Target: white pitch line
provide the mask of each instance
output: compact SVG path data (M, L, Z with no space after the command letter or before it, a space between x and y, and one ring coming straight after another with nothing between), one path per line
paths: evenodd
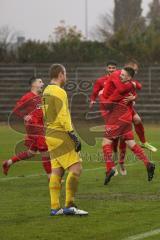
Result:
M0 181L6 181L20 179L27 178L38 177L42 176L46 176L46 174L33 174L31 175L18 176L12 177L6 177L0 178ZM104 169L104 167L101 167L97 168L86 169L82 170L87 172L88 171L94 171L102 169Z
M37 177L44 176L47 174L34 174L30 175L19 176L11 177L4 177L0 178L0 181L6 181L19 179L28 178ZM100 168L96 168L84 169L83 172L93 171L105 169L104 167L98 167ZM132 163L130 164L126 164L126 166L131 166L134 164Z
M0 181L6 181L19 179L28 178L37 177L44 176L47 174L34 174L30 175L19 176L11 177L6 177L0 178Z
M82 171L90 171L97 170L104 169L104 167L98 167L100 168L95 168L85 169Z
M128 237L129 238L122 239L125 240L139 240L147 238L153 236L160 234L160 229L156 229L148 232L143 233Z

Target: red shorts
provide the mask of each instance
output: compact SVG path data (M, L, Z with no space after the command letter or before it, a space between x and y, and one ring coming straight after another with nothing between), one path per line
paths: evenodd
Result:
M123 135L122 134L122 138L124 141L129 140L133 140L134 139L134 135L133 131L129 131L129 132Z
M48 151L48 148L45 139L45 132L43 124L29 124L25 126L26 128L26 132L27 134L25 140L25 146L27 146L30 150L35 151L44 152Z
M45 140L45 136L44 135L40 136L42 135L27 135L25 139L25 146L26 146L31 150L33 151L46 152L48 151L48 148Z
M106 114L106 126L105 137L109 139L115 139L119 137L126 136L127 136L128 139L128 134L130 135L132 131L132 108L128 108L128 107L124 105L114 104L111 103L111 104L107 106L109 110L109 112L110 113Z
M110 126L106 125L105 134L105 138L112 139L110 140L116 139L120 137L124 138L125 140L129 140L134 139L132 129L132 124L126 124L117 126L119 125Z

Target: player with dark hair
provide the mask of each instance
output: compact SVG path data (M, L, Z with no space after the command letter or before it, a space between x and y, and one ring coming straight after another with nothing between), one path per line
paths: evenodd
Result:
M125 99L131 92L134 97L136 94L135 90L140 88L139 82L133 80L133 78L135 73L133 69L128 67L121 70L120 77L116 74L112 74L109 79L107 83L103 92L103 96L106 101L104 101L104 111L106 111L106 130L105 137L103 141L103 147L104 157L106 161L106 176L104 184L107 185L111 178L115 174L114 163L112 160L112 143L115 138L121 137L132 151L136 157L143 161L147 169L148 177L148 181L151 181L154 175L155 165L149 161L147 157L142 149L134 140L134 136L132 130L132 120L133 116L132 111L132 103L126 103Z
M6 176L10 167L17 162L28 159L32 158L37 152L38 151L41 153L43 166L48 176L48 178L50 178L51 170L51 165L47 146L45 140L44 129L43 118L43 114L41 106L42 105L41 100L41 95L44 84L41 78L32 77L29 81L29 86L32 89L19 99L14 108L12 114L14 114L19 117L19 118L24 120L24 123L26 131L25 145L28 149L27 151L21 152L10 158L10 159L3 162L3 172Z
M99 96L101 89L102 91L107 80L111 73L112 74L115 70L116 72L117 66L117 65L116 61L112 60L111 60L107 62L106 69L106 74L103 76L97 79L95 83L94 84L92 92L90 96L90 106L91 108L96 101L96 98Z

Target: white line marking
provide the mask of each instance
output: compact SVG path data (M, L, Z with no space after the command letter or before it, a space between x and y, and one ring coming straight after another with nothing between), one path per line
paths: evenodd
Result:
M6 181L20 179L27 178L38 177L42 176L46 176L45 172L44 174L38 174L24 175L25 176L21 175L23 176L8 177L4 177L0 178L0 181ZM82 170L87 172L88 171L94 171L102 169L104 169L104 167L101 167L97 168L86 169Z
M6 177L0 178L0 181L6 181L19 179L28 178L37 177L44 176L47 174L34 174L30 175L24 175L12 177Z
M151 236L154 236L160 234L160 229L156 229L145 233L134 235L136 236L131 236L127 238L123 239L124 240L139 240L147 238Z
M44 174L38 174L24 175L12 177L0 177L0 181L6 181L20 179L27 178L38 177L42 176L46 176L45 172ZM93 171L105 169L105 167L97 167L99 168L95 168L85 169L83 170L84 172ZM130 164L126 164L126 166L131 166L134 164L132 163Z

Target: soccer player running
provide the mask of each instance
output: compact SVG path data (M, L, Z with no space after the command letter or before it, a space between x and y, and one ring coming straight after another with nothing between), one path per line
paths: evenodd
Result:
M44 169L48 176L48 180L50 178L51 170L51 165L50 158L48 152L48 148L46 144L45 139L43 119L42 105L41 96L42 90L44 86L42 79L34 77L30 79L29 83L31 90L25 94L25 95L20 98L13 110L12 114L16 114L20 119L24 121L25 128L26 130L25 145L28 149L26 151L17 153L16 155L11 157L10 159L3 162L3 166L2 166L4 175L7 175L10 168L13 164L22 160L26 160L31 158L36 155L38 151L40 152L42 157L42 161Z
M117 70L117 62L113 60L109 60L106 65L106 74L97 79L95 83L94 84L92 92L90 96L90 107L91 109L96 102L97 97L99 101L99 103L100 110L102 117L103 118L104 118L103 113L103 100L101 100L103 94L103 90L111 74ZM116 162L118 159L117 151L119 139L118 138L113 140L113 146L114 158ZM120 154L122 157L124 152L123 147L123 143L121 144L120 142ZM116 169L115 176L118 175L118 171ZM121 146L122 148L122 154L121 151Z
M68 100L67 95L63 87L66 81L66 71L63 65L57 64L53 64L50 69L50 77L51 81L49 85L45 88L43 95L43 106L44 116L46 128L46 141L50 154L52 168L52 172L49 185L51 201L51 216L62 215L88 215L88 212L78 209L75 204L75 195L77 191L79 179L82 171L82 166L79 154L79 152L81 149L81 144L74 132L71 121L70 113L68 107ZM61 180L66 170L68 170L68 175L66 181L66 191L65 208L61 208L60 204Z
M124 140L127 145L138 159L142 160L147 169L148 177L148 181L151 181L154 175L155 165L149 161L149 160L140 146L135 142L134 137L132 130L132 104L126 104L125 100L126 94L130 93L130 92L134 93L134 90L139 87L138 82L133 81L133 77L135 73L133 69L126 67L121 72L120 77L116 76L111 76L110 80L106 86L104 90L103 95L106 99L105 107L106 111L106 128L105 137L103 141L104 156L106 161L107 169L106 175L104 183L106 185L108 184L115 172L114 165L112 158L112 143L115 138L120 137Z

